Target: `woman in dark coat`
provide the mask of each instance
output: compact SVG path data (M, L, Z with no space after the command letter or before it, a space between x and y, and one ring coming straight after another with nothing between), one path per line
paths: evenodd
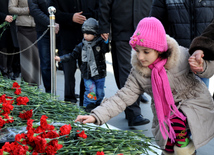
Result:
M12 53L15 51L15 47L18 47L18 45L16 33L15 21L13 20L13 16L9 14L8 10L8 6L9 0L1 0L0 3L0 24L2 24L6 21L10 23L10 26L7 26L6 30L4 32L4 28L1 28L0 30L0 34L2 34L2 36L0 38L0 51L4 53ZM11 74L12 72L13 55L8 55L0 53L0 69L3 76L6 77L12 78Z

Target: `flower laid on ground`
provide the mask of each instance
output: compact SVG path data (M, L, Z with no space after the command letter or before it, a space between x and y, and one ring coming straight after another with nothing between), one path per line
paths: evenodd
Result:
M104 152L102 150L101 152L99 151L95 154L98 155L104 155Z
M60 137L58 133L57 135L57 131L53 130L56 128L49 127L52 125L47 124L47 120L46 122L47 117L44 115L41 117L40 126L36 128L33 128L33 120L29 120L27 123L27 128L28 132L26 134L22 133L23 134L17 134L15 138L15 142L10 143L6 142L0 151L1 152L3 152L3 154L7 154L7 153L11 154L18 155L18 152L21 155L25 155L30 153L28 152L32 152L34 154L40 153L48 155L52 155L56 154L58 150L62 148L64 146L55 138ZM40 128L39 130L37 129Z
M80 138L86 139L87 138L87 134L86 136L84 129L81 133L78 129L77 132L77 137L82 137ZM79 132L80 132L80 133L79 134Z
M0 131L11 128L18 129L23 127L27 130L23 133L17 134L14 142L10 143L6 142L4 146L0 150L0 155L4 152L4 154L13 150L13 153L37 155L42 154L50 155L51 154L68 155L72 154L74 155L78 154L85 155L95 155L99 152L108 155L117 155L128 154L132 155L149 154L148 151L155 152L151 147L152 146L158 148L152 144L153 138L147 137L140 131L135 132L131 131L115 130L109 129L106 124L106 128L101 127L90 124L75 123L74 121L77 116L86 114L86 112L80 107L74 104L67 104L63 101L58 100L57 97L50 94L42 92L37 86L28 86L30 85L22 80L20 84L11 80L5 80L0 75L0 127ZM4 111L2 108L4 103L10 104L4 107L7 114L1 115ZM19 95L15 94L16 88L21 90Z
M20 85L16 82L14 82L12 88L12 89L16 89L14 93L14 94L19 95L21 94L21 90Z
M60 134L61 136L66 135L68 135L70 132L72 128L70 124L69 125L65 125L60 128Z
M0 129L7 123L12 123L14 121L12 116L9 115L14 108L12 104L13 103L13 99L11 102L11 98L7 97L4 93L1 97L0 95Z
M31 118L33 114L33 109L27 111L23 110L23 111L19 113L19 117L23 120L27 120Z
M23 97L21 96L16 99L17 105L27 105L27 101L28 103L29 101L28 97Z

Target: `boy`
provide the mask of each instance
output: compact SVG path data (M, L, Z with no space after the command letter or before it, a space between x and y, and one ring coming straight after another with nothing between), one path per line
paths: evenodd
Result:
M89 112L100 104L103 99L104 95L104 87L106 72L105 53L109 52L109 47L108 40L104 41L100 35L98 33L98 27L99 29L98 22L93 18L89 18L84 22L82 26L83 38L82 42L75 47L72 53L67 54L60 57L56 56L55 59L57 61L66 62L70 60L80 59L81 63L80 67L81 73L82 78L83 77L84 81L85 89L83 105L84 106L86 111Z

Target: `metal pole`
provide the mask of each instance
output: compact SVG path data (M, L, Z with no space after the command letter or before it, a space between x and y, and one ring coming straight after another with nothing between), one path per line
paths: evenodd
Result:
M56 42L55 25L55 17L54 13L56 13L56 11L55 7L51 6L48 9L48 11L50 15L49 14L50 23L49 28L50 26L50 41L51 57L51 94L56 95L56 73L55 58L54 60L55 56L56 46Z

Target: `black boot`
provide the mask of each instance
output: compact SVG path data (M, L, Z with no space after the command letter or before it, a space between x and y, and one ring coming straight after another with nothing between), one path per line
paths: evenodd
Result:
M141 115L137 115L139 116L136 116L131 120L128 121L128 125L131 126L137 126L144 125L150 123L150 120L146 118L145 118Z
M143 94L141 96L141 102L145 103L149 102L148 98Z
M89 104L85 107L85 111L90 113L91 111L92 110L97 107L96 104L90 103L92 104Z

